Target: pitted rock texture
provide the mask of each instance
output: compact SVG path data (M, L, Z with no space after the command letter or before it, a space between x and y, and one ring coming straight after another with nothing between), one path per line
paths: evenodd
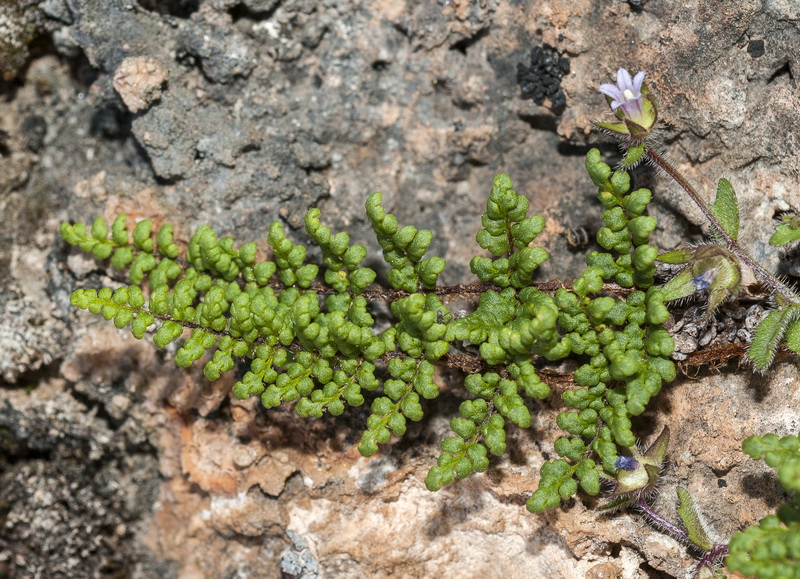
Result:
M434 230L432 253L448 258L445 283L473 282L468 266L492 177L505 171L549 224L537 241L554 256L540 270L539 279L565 279L578 273L598 224L599 213L582 158L590 146L599 146L611 165L620 160L616 147L589 125L610 115L597 86L612 79L618 67L644 71L664 106L666 153L710 198L720 177L731 180L742 204L742 237L764 262L776 264L779 255L765 244L775 212L799 207L800 11L791 0L600 2L585 0L458 1L338 0L49 0L24 3L41 37L13 45L32 55L5 80L0 108L0 345L0 576L14 577L274 577L318 574L331 577L683 577L695 562L684 548L633 515L598 515L598 500L583 496L548 514L532 516L523 509L557 437L558 392L534 410L533 428L510 436L510 452L487 472L432 495L421 483L461 399L463 375L444 370L436 377L448 393L427 407L428 417L369 461L355 451L368 409L351 409L341 418L305 422L286 409L265 412L256 401L230 401L231 376L209 385L198 369L180 371L170 362L175 350L163 352L69 306L71 289L113 284L117 273L63 246L57 223L124 214L175 225L179 243L203 223L243 241L262 240L272 219L284 221L295 240L305 242L301 220L309 207L319 206L325 223L371 248L370 266L383 268L362 204L375 189L401 221ZM797 362L790 359L763 377L733 363L676 380L634 424L644 442L669 424L673 440L659 505L672 518L676 484L687 487L720 540L758 520L783 500L769 469L739 452L741 440L752 433L798 433ZM654 189L652 212L660 221L654 240L664 251L701 238L700 218L678 189L645 167L633 172L634 185ZM569 62L558 101L522 99L517 65L530 66L531 49L547 44ZM126 105L113 81L126 60L159 63L160 95L149 89L139 95L148 107ZM686 355L706 339L683 321Z

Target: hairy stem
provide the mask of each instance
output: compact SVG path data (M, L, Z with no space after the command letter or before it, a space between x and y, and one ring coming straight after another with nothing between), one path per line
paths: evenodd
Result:
M711 550L704 549L691 540L687 531L671 522L657 512L643 499L639 498L632 505L639 510L651 524L666 534L677 540L698 550L702 555L700 562L697 566L697 570L703 567L713 567L716 562L724 558L728 553L728 545L714 544Z
M651 524L673 538L685 544L692 544L686 531L669 521L657 512L643 499L640 498L632 505L640 511Z
M730 251L753 272L755 276L769 291L780 295L788 301L795 304L800 304L800 297L790 288L765 269L739 245L737 241L731 237L720 223L708 205L701 197L697 191L679 171L662 156L651 147L647 146L644 154L652 163L660 168L672 178L689 196L702 212L705 218L718 234Z
M703 567L712 568L720 561L727 557L729 552L729 549L727 545L722 545L716 544L713 548L704 555L696 568L698 570Z

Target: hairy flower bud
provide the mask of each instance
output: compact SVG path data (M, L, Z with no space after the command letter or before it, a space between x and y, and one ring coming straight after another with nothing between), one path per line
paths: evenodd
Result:
M620 456L614 465L619 469L615 475L602 475L610 481L613 486L613 490L609 497L610 501L600 508L604 509L615 508L632 503L652 493L657 486L662 466L665 459L670 436L669 428L665 426L660 434L644 452L634 447L628 449L630 456Z
M659 260L669 263L687 263L688 266L663 286L665 302L683 298L699 292L708 292L709 300L706 317L711 316L719 306L729 298L738 294L741 284L741 267L737 258L731 251L720 245L710 244L699 246L690 250L681 250L660 256Z

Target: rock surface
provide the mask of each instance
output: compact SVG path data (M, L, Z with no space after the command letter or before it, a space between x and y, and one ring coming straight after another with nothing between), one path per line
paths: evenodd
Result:
M230 401L231 379L209 385L198 370L179 371L166 354L68 306L72 288L111 283L105 266L67 249L58 236L58 222L119 214L177 224L178 238L205 223L244 242L264 238L269 221L280 218L300 241L304 211L318 205L326 223L377 250L362 210L367 194L378 189L399 220L435 231L432 253L448 258L445 282L467 282L479 220L494 173L507 172L549 225L537 240L554 256L541 270L541 279L564 278L579 272L586 247L574 248L572 232L598 229L593 187L581 167L588 146L600 146L612 164L619 155L588 123L608 113L596 86L611 79L617 68L644 69L666 109L665 150L708 196L723 175L733 183L743 207L743 237L764 261L778 262L765 243L775 212L800 207L800 90L800 13L795 2L649 0L644 2L450 0L441 2L302 0L46 0L32 19L50 35L13 46L32 55L16 80L6 80L0 105L0 373L0 577L77 577L110 574L133 577L683 577L694 561L684 548L632 515L600 516L587 496L549 514L532 516L523 508L557 436L558 396L535 409L533 429L513 435L510 453L483 474L432 494L421 483L459 400L459 378L445 372L439 377L450 393L432 404L424 423L368 461L355 451L366 411L350 411L347 418L303 422L286 409L266 412L254 401ZM740 453L741 440L753 433L798 431L798 363L790 359L763 377L732 365L669 385L635 427L645 441L667 424L672 431L670 462L659 499L670 514L676 485L687 486L720 540L758 520L783 500L769 469ZM644 168L633 179L655 190L656 242L665 249L699 239L698 218L679 191ZM547 44L570 63L551 99L522 99L517 65L531 66L531 49ZM131 106L114 86L115 74L131 59L158 63L160 99L150 87L140 95L147 106Z

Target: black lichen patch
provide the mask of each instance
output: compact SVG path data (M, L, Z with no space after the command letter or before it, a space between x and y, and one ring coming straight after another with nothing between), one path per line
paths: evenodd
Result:
M750 56L755 59L760 57L765 54L765 43L763 39L758 39L754 40L749 40L747 47L747 51Z
M570 71L570 58L562 57L554 47L546 44L542 46L534 47L531 51L531 60L530 65L526 66L522 63L517 64L517 80L521 89L521 98L526 99L533 99L536 104L543 104L545 99L549 99L551 108L555 110L562 110L566 104L566 99L560 84L561 78Z
M151 12L155 12L159 14L168 15L179 18L188 18L199 9L200 4L199 0L172 0L167 2L154 0L137 0L137 3L144 9Z

